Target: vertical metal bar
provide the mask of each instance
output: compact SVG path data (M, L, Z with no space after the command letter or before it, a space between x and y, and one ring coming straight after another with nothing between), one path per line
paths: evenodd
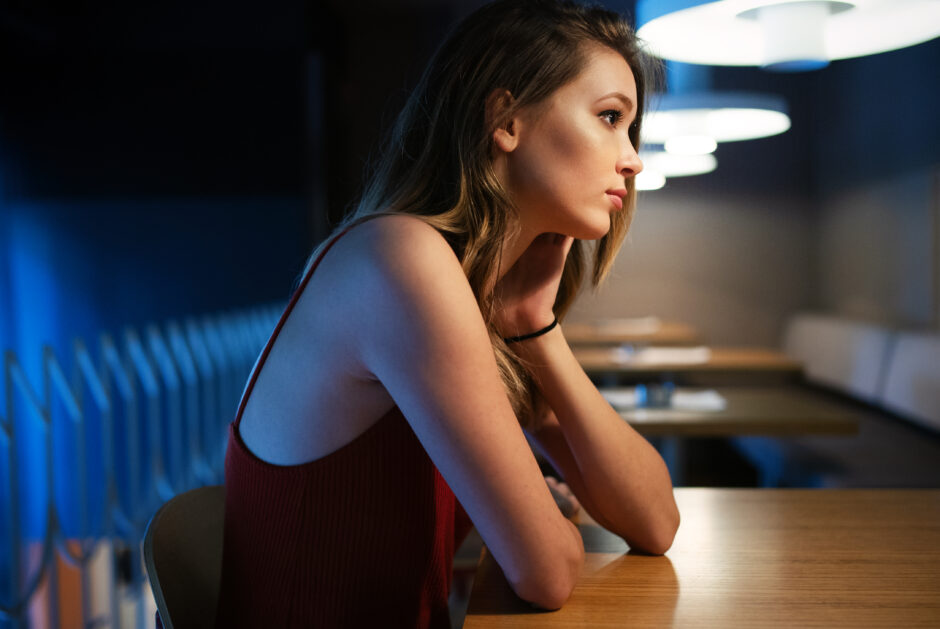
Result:
M52 436L49 424L48 401L48 383L44 377L45 400L41 401L30 384L12 351L6 351L4 359L8 425L5 429L11 443L10 470L12 507L9 521L12 559L11 587L13 603L8 606L0 606L0 613L14 620L14 626L19 626L32 598L44 577L49 576L49 592L53 603L58 600L56 570L52 555L57 526L52 481ZM16 418L15 405L16 391L22 395L33 418L39 421L44 437L44 451L47 473L46 527L39 568L32 579L27 579L23 588L22 537L20 522L20 513L18 459L16 452ZM52 626L58 626L58 609L54 603L49 611Z
M107 393L103 380L104 366L99 370L95 367L83 340L77 337L73 342L73 352L75 364L73 380L73 389L77 391L80 405L83 400L83 385L87 387L99 412L101 420L101 440L103 453L104 495L102 502L102 527L105 539L110 541L109 550L111 567L106 585L109 599L110 624L113 629L118 629L120 621L119 601L116 587L115 570L116 557L114 539L115 535L114 512L118 504L114 466L114 457L113 404ZM91 624L100 624L100 619L92 619Z
M134 523L142 511L140 498L141 472L140 468L138 424L138 407L135 387L118 352L112 337L108 334L102 334L100 338L100 347L104 387L110 398L110 384L112 379L123 402L124 420L126 431L124 446L122 450L128 458L127 472L128 480L128 503L124 509L118 499L115 511L115 518L126 539L133 535ZM117 461L116 456L112 463L112 469L116 469Z
M170 486L175 494L185 488L185 473L186 463L183 457L182 414L181 385L176 366L158 328L154 324L146 328L147 345L152 363L155 365L163 385L165 414L159 417L166 422L167 438L165 444L165 469Z
M185 453L186 469L185 482L187 487L196 487L197 477L196 466L198 455L199 402L199 380L193 355L186 343L181 327L175 322L170 321L166 326L166 335L168 339L171 353L179 370L181 378L184 383L185 397L183 412L183 434L185 441Z
M248 372L253 358L247 344L241 318L237 313L230 313L219 317L218 322L221 336L233 367L233 391L243 391ZM233 409L237 409L238 399L233 397L234 401Z
M231 415L230 411L232 395L231 377L232 373L231 365L216 323L209 317L202 317L201 327L209 354L215 367L217 390L218 396L215 402L216 408L206 436L207 455L215 477L220 479L222 470L222 461L219 453L222 442L220 438L221 427L225 425L226 419Z
M91 611L90 580L88 573L88 564L93 554L96 543L88 541L97 539L91 533L89 510L88 456L87 447L87 417L82 410L80 386L76 392L67 380L59 362L56 358L51 347L45 346L43 350L43 362L44 372L48 378L47 401L50 423L50 427L54 429L53 419L54 399L58 398L67 414L67 420L72 424L75 431L74 440L74 450L76 454L76 468L79 517L78 536L78 550L74 553L66 542L64 531L59 527L57 538L57 545L61 556L78 568L80 573L80 578L82 613L82 624L87 627L91 622L90 615ZM54 477L54 466L50 464L50 473L53 473L53 493L57 482Z
M132 363L127 342L121 356L111 336L104 333L101 337L102 368L111 376L103 380L106 387L113 380L123 401L124 417L127 431L124 451L128 459L129 491L127 513L123 514L119 506L115 511L115 522L123 533L125 545L132 550L129 552L131 581L127 588L135 605L138 627L147 626L145 619L145 605L142 595L145 577L139 552L134 552L143 536L146 525L155 507L151 499L154 493L153 483L149 483L146 490L143 485L143 469L144 463L141 459L141 417L136 384L140 378ZM146 496L140 494L146 491Z
M161 417L159 384L152 365L144 350L138 334L133 328L126 328L124 333L125 347L135 374L142 387L146 399L147 417L147 426L150 478L150 488L148 500L150 511L154 510L161 504L175 495L169 482L165 462L162 455L162 436L159 418Z
M10 502L10 508L7 512L8 549L11 565L8 599L10 603L9 607L0 604L0 617L10 618L14 623L14 627L18 626L17 618L19 614L17 603L21 585L20 529L19 477L16 432L13 413L13 386L11 368L11 362L16 360L12 352L6 352L4 363L4 385L6 400L6 419L0 418L0 429L7 454L7 463L9 467L8 482L8 494Z
M74 443L77 456L77 468L74 473L78 476L79 528L79 539L83 539L89 534L87 480L87 449L84 420L79 404L51 347L45 346L43 350L43 367L50 384L48 391L48 411L50 415L50 426L52 425L53 399L57 396L66 411L67 419L77 428ZM66 555L71 554L66 551Z
M208 437L209 427L214 421L218 395L216 391L218 383L217 372L209 353L201 327L192 319L187 319L184 324L187 344L193 356L200 382L200 399L201 403L200 416L197 429L199 442L199 459L196 466L198 480L203 484L210 484L215 481L215 474L212 468L211 456Z

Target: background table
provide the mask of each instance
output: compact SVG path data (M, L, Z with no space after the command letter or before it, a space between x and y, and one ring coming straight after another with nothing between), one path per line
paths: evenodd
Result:
M852 435L858 431L858 419L849 406L831 401L828 397L795 385L779 387L722 387L715 390L726 400L727 406L721 410L690 410L670 408L649 408L617 409L620 415L644 436L718 437L751 436Z
M777 350L757 347L710 347L707 360L691 362L653 362L646 360L626 360L628 355L618 348L577 346L572 348L574 354L587 374L605 384L612 384L619 381L636 381L652 379L666 379L693 384L738 384L744 382L788 382L798 379L802 373L802 363ZM684 348L693 352L695 348Z
M722 387L715 390L726 400L726 408L719 410L695 410L671 408L644 408L618 409L620 416L655 445L666 463L675 486L693 484L687 472L685 438L699 438L755 436L788 437L816 435L837 436L857 435L859 422L857 411L845 404L832 401L829 397L801 386L780 386L775 387ZM773 477L760 475L760 484L772 484Z
M683 628L790 627L940 627L940 490L778 490L676 489L682 522L674 544L664 558L628 553L624 542L581 515L579 524L588 554L578 585L563 609L553 612L538 612L514 596L496 563L485 552L478 569L464 627L470 629L497 627L587 627Z
M563 323L564 335L571 345L581 345L603 344L610 345L625 344L682 345L693 345L702 341L700 334L690 325L675 321L662 321L655 318L642 318L590 323Z

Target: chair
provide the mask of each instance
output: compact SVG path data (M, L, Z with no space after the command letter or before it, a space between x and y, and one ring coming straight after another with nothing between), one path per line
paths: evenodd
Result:
M894 339L894 331L886 327L833 315L800 313L789 319L784 341L785 353L804 362L807 379L811 382L833 388L869 403L875 403L881 392L891 349Z
M897 342L889 366L884 389L880 402L886 408L935 431L940 431L940 343L940 333L912 332L900 332L897 337Z
M175 496L158 509L149 523L143 542L143 557L160 618L165 629L205 628L214 626L221 575L225 496L224 486L218 485L194 489Z

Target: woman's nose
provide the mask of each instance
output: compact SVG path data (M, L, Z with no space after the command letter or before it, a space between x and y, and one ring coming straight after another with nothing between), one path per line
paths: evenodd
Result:
M633 147L632 142L627 141L624 146L617 164L617 170L625 177L634 176L643 170L643 164L635 148Z

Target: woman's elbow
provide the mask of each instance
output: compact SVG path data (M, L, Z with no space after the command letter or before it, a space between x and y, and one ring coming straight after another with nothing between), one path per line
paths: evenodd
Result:
M642 534L630 544L631 548L653 555L663 555L672 547L680 522L680 515L678 509L674 506L669 509L654 522L649 522Z
M551 610L559 609L567 601L577 582L584 560L584 552L582 547L568 551L564 555L556 554L551 566L542 565L528 571L512 584L513 589L520 598L540 608Z
M537 607L548 610L556 610L562 607L569 597L574 588L576 581L576 576L561 574L536 575L513 584L513 588L518 597Z

